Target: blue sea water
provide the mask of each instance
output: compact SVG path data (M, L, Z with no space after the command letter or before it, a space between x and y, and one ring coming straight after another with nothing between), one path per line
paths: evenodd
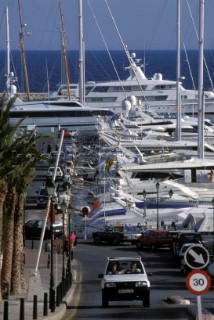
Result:
M26 57L30 92L47 92L47 78L49 78L50 87L52 91L61 80L61 55L60 51L26 51ZM97 81L118 79L114 68L115 67L121 79L125 79L128 75L124 68L128 65L128 61L124 51L111 51L111 55L114 65L114 67L108 54L106 51L86 51L85 55L86 71L86 81ZM162 73L164 79L176 80L176 51L160 51L135 51L137 58L142 59L142 64L145 57L145 73L148 78L153 76L154 73ZM187 58L184 52L181 52L181 76L186 78L182 81L185 88L192 89L198 86L198 51L189 51ZM212 89L212 81L214 81L214 51L208 50L204 52L206 64L209 70L204 66L204 89L208 90ZM22 73L21 55L19 51L11 51L11 69L17 77L18 81L18 91L25 92L23 72ZM68 61L70 82L78 82L78 68L79 62L78 51L68 51ZM0 92L5 91L6 76L6 51L0 51ZM209 80L208 71L210 74L211 81Z

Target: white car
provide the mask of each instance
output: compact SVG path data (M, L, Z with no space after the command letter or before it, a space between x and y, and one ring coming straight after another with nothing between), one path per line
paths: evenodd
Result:
M49 167L48 172L47 170L46 178L50 180L51 179L53 178L55 167ZM62 169L59 167L57 167L56 172L56 179L61 180L63 179L63 174L64 176Z
M102 296L102 307L109 307L109 301L126 301L141 300L144 307L150 307L150 282L148 276L152 274L147 274L144 266L142 262L140 257L116 257L112 258L107 258L107 263L103 274L99 274L98 277L103 279L101 280ZM133 267L135 264L135 271L133 271Z

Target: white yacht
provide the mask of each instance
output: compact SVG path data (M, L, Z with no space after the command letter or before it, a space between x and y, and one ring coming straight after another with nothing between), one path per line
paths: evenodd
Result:
M58 132L59 128L63 127L69 130L76 130L80 131L83 130L87 132L97 130L97 127L100 122L100 117L111 117L115 114L111 110L103 108L99 109L99 108L88 107L83 105L77 100L71 100L64 104L64 102L60 100L56 101L46 101L38 102L34 101L24 102L22 101L18 102L17 99L10 112L10 120L11 124L15 125L19 121L24 118L24 122L22 122L21 127L26 127L30 125L34 125L38 132L45 132L49 131L54 132Z
M127 49L129 65L126 69L129 73L128 79L123 80L119 80L99 82L91 81L85 84L85 103L94 107L96 106L113 109L115 113L121 113L123 101L131 96L135 96L139 105L157 112L176 112L176 90L177 82L173 80L164 80L161 73L155 73L152 78L147 78L144 73L143 69L143 65L140 64L140 59L137 59L135 53L130 54ZM197 112L198 102L198 91L185 89L180 81L179 89L181 98L182 110L185 114L191 114ZM206 105L206 114L209 115L214 113L214 92L210 91L205 91L204 93ZM57 98L61 97L65 98L67 94L67 86L64 84L60 84L57 91L51 93L51 98ZM78 98L78 84L70 84L70 91L72 96Z

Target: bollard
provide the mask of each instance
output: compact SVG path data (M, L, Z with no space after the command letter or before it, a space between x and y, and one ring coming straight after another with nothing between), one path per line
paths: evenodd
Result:
M46 241L45 246L45 252L48 252L48 246Z
M60 304L60 289L59 284L56 289L56 306L58 307Z
M44 301L43 312L43 316L48 316L48 294L46 293L44 293Z
M51 312L55 312L55 291L54 289L50 289L50 291L49 296L50 294L49 299L49 306L51 310Z
M32 240L31 245L31 249L34 249L34 240Z
M37 319L37 306L38 308L37 303L37 295L34 295L33 298L33 319Z
M9 319L8 316L8 301L4 301L4 309L3 320L8 320Z
M50 263L50 254L48 254L47 267L47 269L49 269Z
M24 320L24 298L21 298L20 301L20 315L19 320Z

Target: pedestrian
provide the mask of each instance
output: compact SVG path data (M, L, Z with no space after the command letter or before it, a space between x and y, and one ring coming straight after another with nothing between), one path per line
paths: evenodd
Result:
M70 248L70 255L72 260L73 260L74 248L76 244L76 237L77 239L75 232L72 231L69 238Z
M49 153L50 155L52 148L50 141L49 143L48 141L47 149L47 153Z

